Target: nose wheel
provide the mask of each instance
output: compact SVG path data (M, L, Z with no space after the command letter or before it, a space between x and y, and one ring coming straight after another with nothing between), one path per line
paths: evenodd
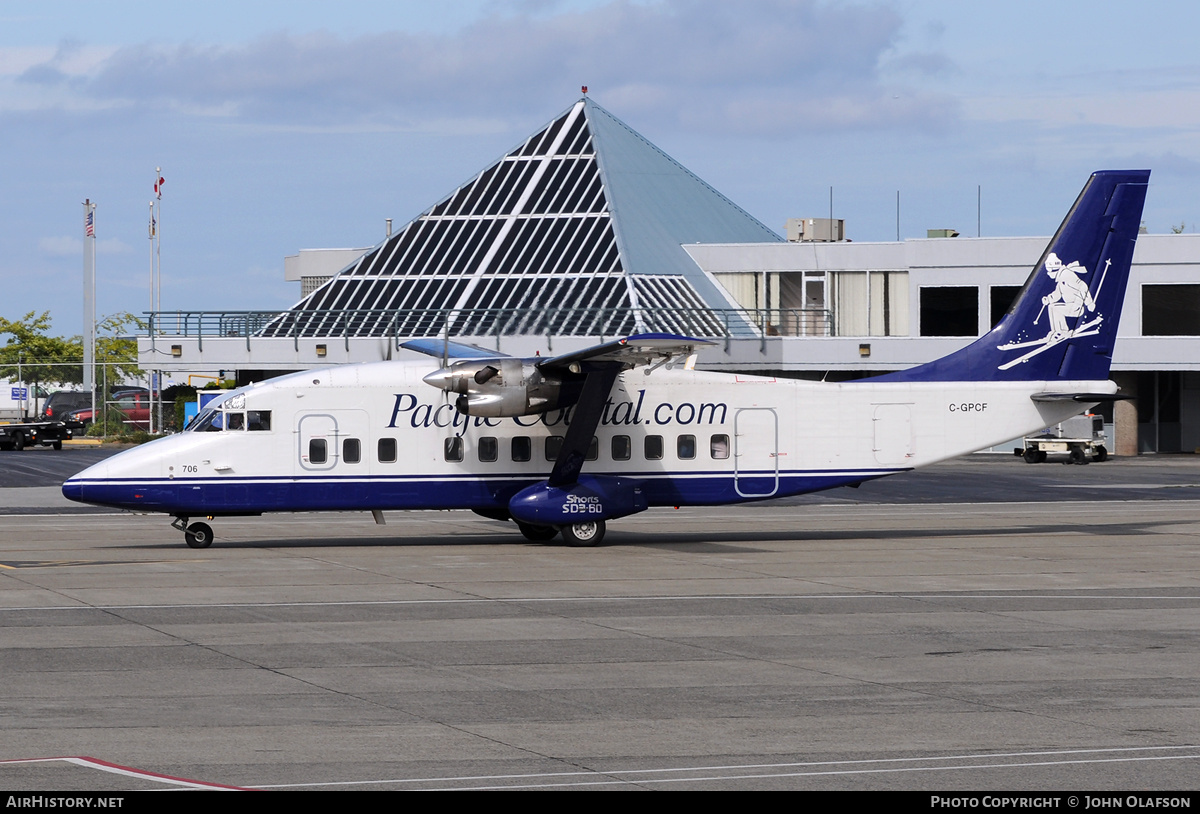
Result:
M186 543L190 548L197 549L201 549L209 547L212 543L213 539L213 533L211 527L205 523L198 522L188 526L185 531L185 539Z

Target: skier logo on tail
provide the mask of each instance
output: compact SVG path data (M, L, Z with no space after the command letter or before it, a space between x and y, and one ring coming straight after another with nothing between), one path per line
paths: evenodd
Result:
M1006 370L1026 361L1070 338L1096 335L1104 317L1099 314L1087 321L1079 321L1086 310L1090 314L1095 312L1096 304L1095 298L1099 293L1112 260L1107 259L1094 295L1082 278L1089 271L1076 260L1064 265L1055 253L1051 252L1047 256L1044 264L1046 272L1056 283L1055 289L1049 294L1042 297L1042 309L1032 324L1037 325L1043 314L1048 314L1049 332L1042 338L1029 341L1015 341L998 347L999 350L1028 350L1024 354L999 366L999 370ZM1068 322L1072 317L1077 320L1074 328L1069 327Z

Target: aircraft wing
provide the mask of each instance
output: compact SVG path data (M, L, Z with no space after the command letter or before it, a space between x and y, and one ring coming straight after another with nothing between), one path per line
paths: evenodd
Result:
M496 350L491 350L465 343L439 338L430 337L415 339L401 344L400 347L438 358L457 359L489 359L509 356Z
M544 370L568 370L578 372L580 363L618 363L624 368L630 368L693 353L696 346L715 344L708 340L666 333L646 333L634 335L537 362L538 368Z

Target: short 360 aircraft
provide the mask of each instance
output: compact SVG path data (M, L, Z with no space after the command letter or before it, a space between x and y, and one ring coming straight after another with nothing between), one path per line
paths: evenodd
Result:
M85 503L173 515L189 546L203 549L214 539L209 524L188 519L301 511L371 511L381 523L383 510L470 509L495 520L513 520L527 539L548 542L560 533L569 545L590 546L602 540L606 522L656 506L728 504L801 494L897 474L1019 437L1117 397L1110 364L1150 171L1106 171L1093 174L1005 317L988 334L953 354L907 370L851 382L825 383L671 369L706 340L662 334L641 334L553 358L511 358L443 340L417 340L407 346L444 358L438 363L394 361L320 369L280 377L234 390L200 414L184 432L116 455L64 482L64 496Z

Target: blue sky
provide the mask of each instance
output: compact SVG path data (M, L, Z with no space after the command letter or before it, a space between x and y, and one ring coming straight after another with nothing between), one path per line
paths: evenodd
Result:
M0 317L50 309L60 334L80 332L82 200L98 200L98 301L101 314L148 309L147 215L156 165L163 167L163 306L173 309L285 308L298 298L298 287L282 280L283 257L301 248L367 246L382 239L386 217L399 227L571 104L586 83L592 97L776 231L787 217L824 216L834 187L834 211L853 240L894 240L898 189L902 237L921 237L929 227L975 235L980 187L983 235L1049 235L1093 169L1144 166L1154 170L1145 219L1151 233L1200 223L1200 57L1192 41L1200 7L1191 2L1042 2L970 3L929 0L724 2L720 0L395 2L33 2L0 0Z

